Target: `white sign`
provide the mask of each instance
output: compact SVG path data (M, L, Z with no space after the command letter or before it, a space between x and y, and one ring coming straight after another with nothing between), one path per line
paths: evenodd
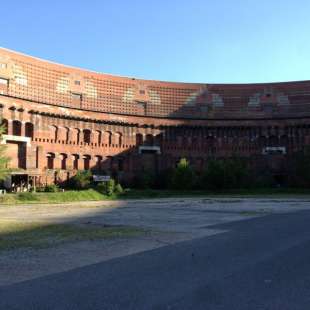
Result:
M110 176L106 175L93 175L93 178L94 182L106 182L110 180L111 178Z

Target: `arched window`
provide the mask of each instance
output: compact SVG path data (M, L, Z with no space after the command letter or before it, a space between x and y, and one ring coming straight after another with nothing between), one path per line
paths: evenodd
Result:
M13 135L17 136L21 136L21 122L16 120L14 120L13 123Z
M103 134L103 143L104 143L110 146L112 143L112 133L109 131L105 131Z
M34 133L34 127L32 123L27 122L25 125L25 136L30 138L33 139Z
M161 146L163 138L163 136L161 133L155 136L155 143L157 146Z
M100 146L102 142L102 135L101 131L97 130L96 133L97 137L97 141L94 142L98 143L98 146Z
M115 133L115 143L119 146L123 145L122 144L122 134L118 132L119 133Z
M70 129L68 127L64 127L65 133L65 143L67 144L69 142L70 138Z
M73 156L73 169L78 170L79 166L79 156L80 155L76 154L71 155Z
M54 141L55 142L57 142L58 138L58 127L54 125L50 126L51 128L51 135L50 135Z
M90 168L90 162L91 156L89 155L84 155L83 160L84 158L84 170L89 170Z
M66 166L67 156L66 154L60 154L61 158L60 156L61 162L61 169L66 170Z
M96 163L95 170L100 171L101 169L102 160L102 156L96 155L95 157L96 159Z
M91 131L88 129L84 129L83 132L83 141L84 143L88 143L88 145L91 141Z
M77 145L78 144L80 143L80 129L76 128L75 127L73 131L74 133L73 138Z
M136 136L136 146L139 146L143 144L143 135L139 133L137 133Z
M53 153L47 153L47 169L54 169L54 164L55 154Z
M149 134L147 134L146 137L145 144L148 146L153 146L154 140L153 135Z

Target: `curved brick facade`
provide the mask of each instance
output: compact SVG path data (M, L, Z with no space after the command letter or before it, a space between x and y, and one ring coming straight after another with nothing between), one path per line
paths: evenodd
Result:
M10 167L23 169L15 173L27 175L41 183L66 180L76 173L77 169L92 169L99 174L113 174L120 178L130 178L142 170L158 171L173 166L183 156L187 157L196 169L202 169L210 157L222 158L237 154L247 158L258 172L270 169L277 175L289 175L291 162L295 153L304 149L310 142L310 81L260 84L196 84L153 81L107 75L56 64L4 49L0 49L0 101L3 121L8 129L3 141L8 145L8 152L12 159Z

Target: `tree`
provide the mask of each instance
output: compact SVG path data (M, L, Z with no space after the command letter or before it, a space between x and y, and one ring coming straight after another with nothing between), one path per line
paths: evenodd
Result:
M217 190L248 187L249 171L245 161L237 156L232 158L223 160L211 160L208 165L206 170L204 172L202 179L203 187L213 190Z
M10 160L5 154L6 150L6 146L4 144L0 144L0 180L5 180L9 174L10 173L10 169L8 169L8 164ZM5 129L4 125L0 125L0 141L2 141L2 136L5 131Z
M302 187L310 187L310 153L307 149L306 152L297 154L296 158L295 169L295 176L294 181L292 185Z
M92 175L90 171L89 170L86 170L82 171L78 171L76 175L72 178L73 187L77 189L85 189L89 187L91 182Z
M204 172L202 179L203 186L207 189L218 190L225 188L225 166L224 161L220 160L211 160L208 164L207 168Z
M226 160L225 160L224 164L225 176L225 188L241 188L248 187L249 171L247 167L246 163L242 158L235 156L231 158Z

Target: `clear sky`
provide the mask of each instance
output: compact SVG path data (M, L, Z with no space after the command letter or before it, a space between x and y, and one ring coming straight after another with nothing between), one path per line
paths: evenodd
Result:
M26 0L10 0L1 2L0 35L0 45L4 47L53 61L107 73L153 79L193 82L216 83L242 83L299 80L310 79L310 0L122 0Z

